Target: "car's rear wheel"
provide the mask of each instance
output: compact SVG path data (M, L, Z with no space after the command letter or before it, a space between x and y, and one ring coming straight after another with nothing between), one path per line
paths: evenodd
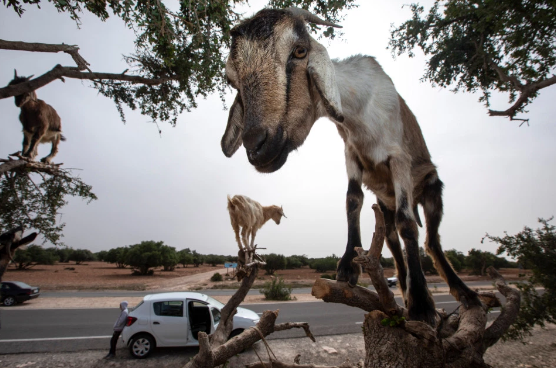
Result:
M149 335L145 334L141 334L133 337L129 346L131 354L136 358L142 359L147 357L153 351L155 347L155 343L153 338Z
M5 297L3 301L4 306L12 306L16 304L16 301L14 297L10 296L6 297Z

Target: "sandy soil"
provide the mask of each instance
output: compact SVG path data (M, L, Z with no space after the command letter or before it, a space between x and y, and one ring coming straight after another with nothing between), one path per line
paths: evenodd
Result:
M72 263L47 266L41 265L28 270L20 271L10 267L4 276L4 280L21 281L45 290L166 290L170 291L203 289L210 288L230 288L239 283L232 281L219 282L215 283L210 281L210 276L216 272L226 275L226 269L221 265L214 267L205 265L198 267L192 267L184 268L180 266L173 271L166 272L156 268L154 276L134 276L129 268L118 268L114 265L102 262L90 262L82 265L76 265ZM305 267L300 269L277 271L277 275L293 286L309 287L322 275L309 268ZM502 273L508 281L519 279L518 275L520 271L515 269L503 269ZM489 280L487 277L471 276L463 271L459 276L465 281ZM261 271L254 287L260 286L271 279ZM364 287L371 283L368 274L362 274L360 280ZM442 282L440 276L427 276L428 282ZM395 269L385 269L385 277L391 277L395 274ZM197 277L190 277L193 275L200 275ZM334 274L331 270L328 274Z
M140 360L132 358L126 349L120 348L117 352L117 359L107 361L102 359L106 354L107 350L88 350L72 353L45 353L0 355L0 364L5 367L28 368L40 368L77 367L81 368L98 367L135 368L183 367L197 352L198 348L185 348L157 349L148 359ZM292 362L296 354L301 354L301 364L339 365L349 357L351 362L355 363L364 358L364 344L361 334L318 337L316 344L305 338L267 340L275 355L285 362ZM496 368L551 368L556 367L556 326L550 325L544 330L536 329L531 337L527 339L525 344L518 342L500 342L488 350L485 356L486 362ZM258 362L257 356L253 350L249 350L230 359L226 365L227 368L243 367L248 363ZM258 343L253 347L264 361L268 361L268 356L264 344Z

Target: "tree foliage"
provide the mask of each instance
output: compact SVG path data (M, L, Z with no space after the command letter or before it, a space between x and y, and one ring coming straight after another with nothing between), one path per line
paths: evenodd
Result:
M127 265L127 261L126 259L128 248L126 247L116 247L118 248L113 248L107 251L107 253L104 258L105 262L111 263L115 263L116 264L118 268L123 268Z
M135 53L124 57L129 67L124 73L93 73L85 60L80 57L74 57L79 69L58 66L45 74L40 86L32 81L27 84L31 91L60 77L66 77L92 80L94 87L103 95L114 101L121 116L125 120L122 106L126 105L133 110L137 109L155 121L169 121L175 124L178 114L196 107L196 98L216 92L223 96L227 86L224 69L227 52L231 42L230 31L241 15L236 10L238 6L246 5L248 0L200 0L196 1L182 0L177 4L167 1L132 0L124 1L95 1L73 0L69 1L50 1L59 12L66 13L79 25L81 16L86 12L91 13L104 21L110 16L118 17L136 34ZM341 10L353 7L354 0L317 1L313 0L270 0L268 4L273 7L284 8L292 5L306 8L328 20L338 22L342 19ZM39 6L47 2L39 0L3 0L5 6L14 10L23 19L25 9L34 5ZM3 48L32 51L29 45L7 45ZM334 30L331 26L323 31L324 37L334 37ZM69 50L65 52L77 54L77 48ZM319 29L313 25L313 30Z
M72 249L69 256L69 261L73 261L77 264L80 264L84 262L96 260L95 256L90 250L82 249Z
M157 242L153 241L144 241L140 243L130 246L126 254L126 262L129 266L133 267L137 274L144 275L152 275L154 271L153 268L161 266L162 260L161 248L165 245L162 241Z
M178 263L182 265L185 269L189 264L193 264L193 256L190 249L186 248L177 252L178 259Z
M166 245L164 245L160 247L161 257L161 264L163 267L164 271L174 271L175 267L178 263L178 256L175 247L171 247Z
M310 263L310 268L315 270L317 272L323 273L329 271L336 271L337 265L339 259L336 255L332 255L324 258L319 258L312 260L311 265Z
M277 270L282 270L286 268L286 259L284 255L281 255L272 253L264 256L266 264L264 267L266 274L270 275L274 274Z
M16 265L17 269L22 270L28 269L37 265L52 265L59 260L57 256L38 245L31 245L26 249L20 249L16 251L13 260Z
M556 66L556 21L556 3L552 0L531 0L527 1L515 0L500 1L494 0L437 0L427 14L418 3L410 4L412 18L392 30L389 45L394 55L408 53L411 58L415 48L420 48L428 58L427 65L423 79L443 88L452 86L454 93L461 90L473 93L480 90L482 94L481 101L490 107L489 98L493 90L509 94L509 102L514 104L505 111L490 110L490 116L507 116L513 119L517 113L523 112L526 105L538 96L539 90L556 83L556 77L553 73Z
M18 225L22 225L28 229L36 229L43 237L45 242L49 242L56 245L64 245L60 240L63 235L64 222L59 221L59 210L68 203L68 196L80 198L89 203L97 198L90 185L85 184L79 177L73 175L71 170L56 170L50 173L31 173L24 169L15 171L7 172L0 176L0 233L8 230Z
M538 219L541 227L535 230L528 227L515 235L510 235L506 233L504 237L491 236L487 234L486 238L499 244L498 254L505 253L518 261L522 265L528 264L532 273L528 283L519 283L518 287L522 294L522 303L517 320L507 332L504 338L519 339L530 333L535 325L542 326L546 323L556 323L556 227L550 223L552 219ZM535 290L536 285L544 287L544 291L541 295Z

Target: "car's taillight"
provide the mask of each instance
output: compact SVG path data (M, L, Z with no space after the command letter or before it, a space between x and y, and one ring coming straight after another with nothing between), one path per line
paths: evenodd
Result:
M135 317L129 317L128 315L127 320L126 326L130 326L138 319Z
M32 294L32 290L28 290L27 293L29 295L31 295Z

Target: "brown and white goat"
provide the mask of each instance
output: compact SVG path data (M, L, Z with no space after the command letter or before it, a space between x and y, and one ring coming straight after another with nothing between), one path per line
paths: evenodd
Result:
M52 142L52 148L49 155L41 159L41 161L49 164L58 151L58 145L60 141L65 141L65 137L62 135L61 120L55 109L42 100L38 99L34 90L17 96L15 96L15 105L21 109L19 118L23 128L24 139L21 154L26 157L33 159L38 155L38 144ZM30 80L32 76L26 77L18 76L16 70L14 70L14 78L8 85L15 85Z
M423 205L426 221L426 249L434 260L436 268L448 283L452 294L463 303L479 304L477 295L461 281L443 254L438 231L443 212L442 195L443 184L439 178L416 119L396 90L391 80L373 57L358 55L339 61L331 61L325 48L310 36L307 30L307 22L338 27L302 9L292 8L285 10L264 9L231 30L232 46L226 66L226 74L229 82L238 92L230 110L228 124L222 140L222 150L230 158L243 143L249 161L258 171L268 173L281 169L291 151L301 146L318 118L327 117L333 121L345 143L345 156L348 179L347 201L348 237L346 250L338 266L337 279L355 287L361 268L352 263L355 247L361 247L360 228L360 216L364 195L361 188L363 184L375 194L385 217L387 229L387 243L395 259L400 285L411 318L435 325L436 311L420 264L417 223L421 226L416 204ZM407 270L398 235L404 240L407 256Z
M285 217L282 207L273 205L269 206L264 206L246 196L240 195L236 195L232 198L228 197L228 209L232 226L234 230L236 238L240 251L249 250L254 250L255 245L254 242L257 232L268 220L273 219L278 226L280 224L282 216ZM241 237L243 241L243 246L239 236L240 232L241 227Z

